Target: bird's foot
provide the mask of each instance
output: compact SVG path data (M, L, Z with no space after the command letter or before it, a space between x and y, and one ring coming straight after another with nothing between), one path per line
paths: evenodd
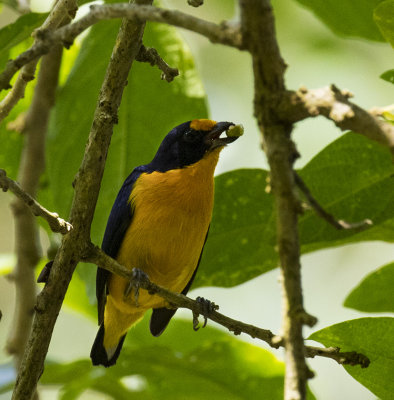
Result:
M211 313L219 309L219 306L209 300L199 296L199 297L196 298L196 302L199 304L200 308L198 312L193 312L193 328L196 332L199 328L198 326L199 322L198 318L200 314L203 315L204 319L203 328L207 325L207 319Z
M137 268L133 268L132 273L132 278L128 284L126 286L123 297L124 301L128 298L132 290L134 289L134 298L136 307L138 307L139 290L141 286L141 282L144 280L149 280L149 278L147 274L143 271L142 270Z
M48 281L51 270L53 264L53 260L51 261L49 261L44 267L40 273L37 279L37 283L45 283L45 285Z

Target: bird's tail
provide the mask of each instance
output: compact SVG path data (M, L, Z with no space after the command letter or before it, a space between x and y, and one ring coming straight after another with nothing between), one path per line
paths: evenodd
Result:
M90 357L92 361L93 365L102 365L106 367L109 367L115 364L117 359L119 356L126 334L123 335L116 346L109 348L104 348L104 336L105 332L104 323L101 323L100 327L91 350Z

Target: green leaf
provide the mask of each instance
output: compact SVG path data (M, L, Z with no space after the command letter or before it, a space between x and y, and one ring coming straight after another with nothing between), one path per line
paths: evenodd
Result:
M129 332L117 364L112 368L92 367L89 360L81 360L67 365L46 365L41 384L64 384L62 391L66 392L70 386L89 389L108 394L117 399L169 399L173 400L213 398L217 400L236 400L258 398L263 392L266 399L274 400L283 398L283 383L284 365L266 350L239 340L219 330L208 327L195 333L190 322L175 320L171 322L164 335L159 338L152 337L149 333L148 318L146 318ZM315 397L310 394L310 399Z
M156 48L166 61L180 70L180 75L170 84L160 79L161 72L147 64L134 62L128 85L125 89L119 113L119 124L115 127L92 229L92 238L97 243L101 242L108 216L116 195L124 180L134 167L150 161L166 133L175 126L185 121L196 118L203 118L207 116L205 97L190 54L174 28L161 25L148 25L144 37L145 44ZM100 87L119 26L119 21L106 21L106 23L94 26L84 41L74 67L64 87L59 91L58 100L50 124L48 150L48 178L49 190L41 194L41 201L56 210L61 215L67 218L70 209L73 192L71 184L79 167L87 140ZM93 287L95 269L90 267L90 274L86 278Z
M37 28L42 25L46 18L48 14L46 13L31 13L20 16L14 23L7 25L0 30L0 53L7 51L13 47L31 36L33 30Z
M319 217L310 209L300 219L299 228L302 254L330 247L367 240L382 240L390 242L394 241L394 186L392 182L393 168L389 151L383 147L372 142L360 135L349 133L336 140L324 149L299 172L315 197L323 207L337 218L353 222L361 221L368 218L374 223L371 227L361 232L354 230L337 230ZM262 170L237 170L218 176L215 182L215 203L210 232L204 251L200 267L193 287L204 286L220 286L229 287L242 283L278 266L279 261L276 249L276 238L275 215L272 195L265 191L267 183L267 172Z
M95 321L97 318L97 309L91 300L95 299L95 296L88 296L87 289L84 282L81 278L79 273L78 273L74 273L65 297L64 303L68 307ZM92 267L85 264L80 263L77 268L78 272L82 269L87 268L92 268ZM93 266L93 271L95 272L95 268Z
M389 70L380 75L380 78L391 83L394 83L394 69L390 69L392 70Z
M394 382L393 378L394 364L394 318L362 318L360 319L352 320L331 326L312 334L309 339L317 341L327 347L331 346L338 347L343 351L355 351L366 355L371 361L369 367L363 369L359 366L345 366L346 371L358 381L366 387L382 400L392 400L394 391Z
M379 28L384 38L394 47L394 0L387 0L382 2L375 8L373 16L375 21Z
M335 33L340 36L353 37L358 37L376 41L383 41L382 36L373 20L373 14L374 8L383 0L359 0L356 2L353 0L298 0L296 1L308 8Z
M366 312L394 312L394 263L390 263L369 274L348 296L343 306Z

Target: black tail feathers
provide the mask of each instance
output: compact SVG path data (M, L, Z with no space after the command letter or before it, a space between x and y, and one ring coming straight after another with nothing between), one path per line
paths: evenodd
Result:
M104 336L104 324L102 323L100 327L92 347L90 355L93 365L102 365L106 367L109 367L115 364L120 353L126 334L121 338L114 352L111 351L107 352L103 344Z

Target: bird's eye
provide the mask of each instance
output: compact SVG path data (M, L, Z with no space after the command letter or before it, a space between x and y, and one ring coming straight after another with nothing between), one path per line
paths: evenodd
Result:
M185 141L188 142L192 143L197 141L199 137L199 132L194 130L189 130L183 136Z

